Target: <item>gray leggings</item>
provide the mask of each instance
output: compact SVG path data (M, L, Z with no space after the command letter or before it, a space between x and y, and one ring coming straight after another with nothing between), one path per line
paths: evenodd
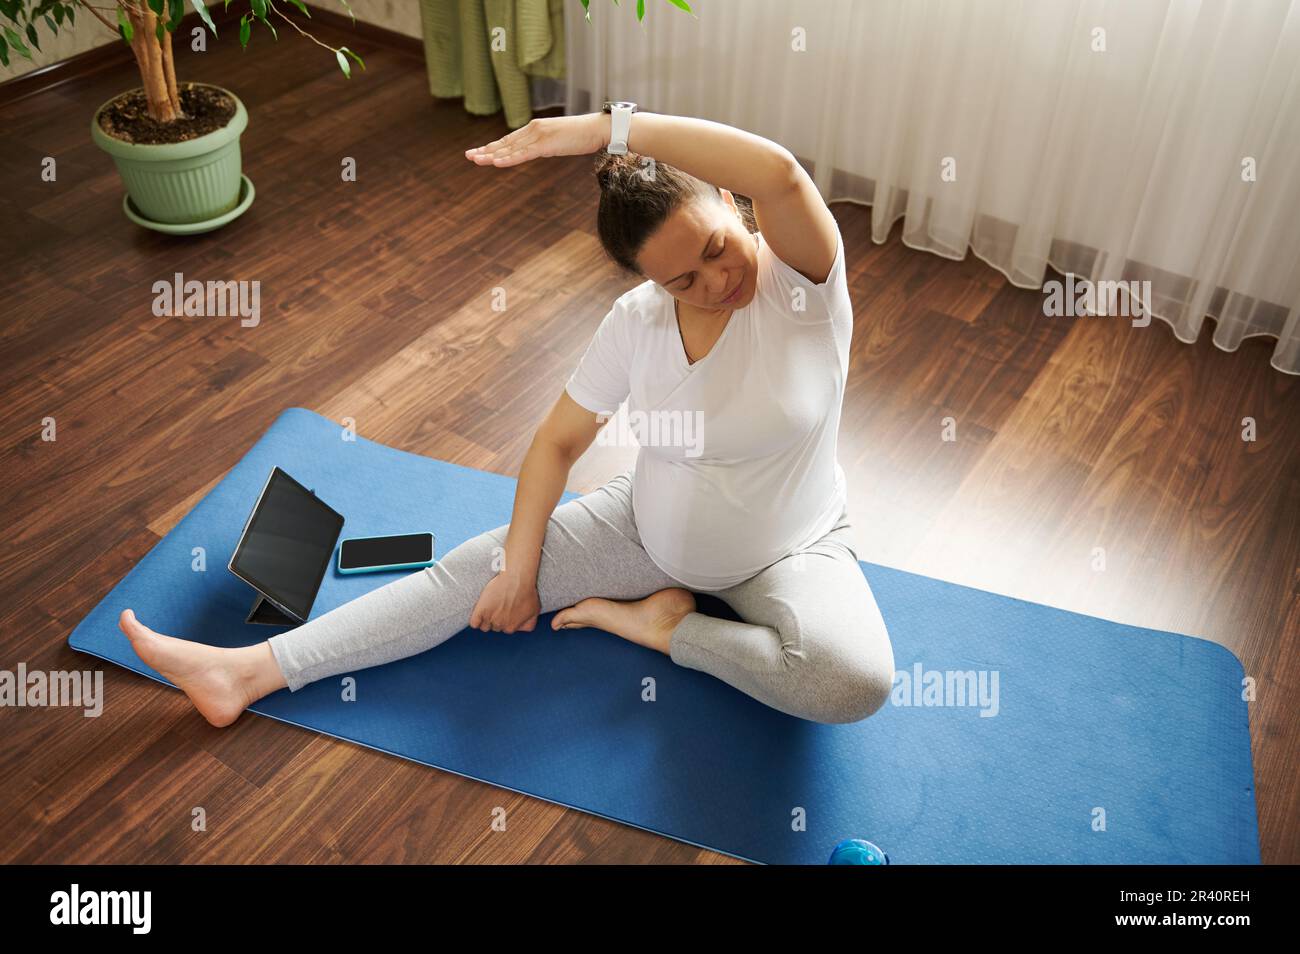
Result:
M709 673L767 705L794 716L825 723L848 723L866 718L887 702L894 674L893 654L884 622L847 539L848 524L845 518L813 546L776 562L743 583L715 592L745 623L692 612L683 619L671 636L670 655L675 664ZM467 540L434 564L384 585L268 641L291 691L328 676L360 670L430 650L464 629L482 590L498 568L508 525ZM538 593L543 613L568 607L589 596L632 601L681 584L661 571L643 550L633 516L631 479L625 473L589 494L558 506L548 521L538 575Z

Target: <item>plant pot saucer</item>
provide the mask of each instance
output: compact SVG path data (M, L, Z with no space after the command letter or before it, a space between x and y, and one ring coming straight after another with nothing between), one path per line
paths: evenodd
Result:
M207 220L189 223L161 223L146 218L136 209L128 194L123 196L123 211L129 219L140 226L160 232L175 235L190 235L203 233L217 229L227 224L244 213L253 202L255 195L255 189L250 179L241 172L240 199L236 207L223 214Z

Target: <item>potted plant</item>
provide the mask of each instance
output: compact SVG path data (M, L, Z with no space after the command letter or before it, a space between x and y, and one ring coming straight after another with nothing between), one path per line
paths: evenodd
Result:
M113 158L128 192L122 203L127 216L142 226L176 234L192 234L216 229L243 213L255 195L251 181L242 174L239 139L249 117L235 93L213 84L176 83L171 38L185 14L185 0L21 0L0 0L0 12L9 22L0 21L0 62L8 66L10 50L31 60L31 47L41 49L37 24L43 21L51 34L74 22L79 10L96 19L130 46L140 73L141 87L115 96L96 110L91 125L92 140ZM272 16L332 53L345 77L351 78L351 60L365 69L363 61L346 46L335 48L310 35L271 0L246 0L248 9L238 20L240 47L246 49L255 20L261 22L278 39ZM189 0L189 5L215 37L218 32L204 0ZM303 0L282 0L309 18L311 14ZM635 0L638 22L645 16L645 0ZM666 0L674 6L691 13L687 0ZM355 18L347 0L339 0L354 22ZM590 21L589 0L579 0Z
M127 216L139 224L166 232L188 234L216 229L239 215L253 202L253 184L242 174L239 140L248 120L246 109L233 92L211 84L176 82L171 40L185 12L185 0L103 0L94 6L84 0L0 0L0 13L9 20L0 37L0 61L7 65L10 50L31 59L29 44L39 50L38 21L55 34L65 24L74 25L77 13L83 11L117 34L131 47L141 78L141 87L115 96L95 111L90 130L94 142L113 158L128 192L122 203ZM240 48L247 48L254 20L262 23L278 41L273 15L334 54L343 74L351 78L351 60L365 68L360 58L346 47L333 48L307 33L270 0L248 0L248 11L238 20ZM218 32L204 0L190 0L190 5L215 37ZM306 17L311 16L303 0L287 0Z

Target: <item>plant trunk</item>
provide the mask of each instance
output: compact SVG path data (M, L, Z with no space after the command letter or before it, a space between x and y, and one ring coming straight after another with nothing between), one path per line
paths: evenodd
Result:
M177 95L170 46L170 35L164 31L165 53L163 44L155 36L159 18L145 6L142 14L129 9L128 14L133 29L132 46L140 73L150 116L160 122L172 122L182 116Z
M161 44L162 60L167 91L173 109L177 117L184 117L180 102L172 53L172 33L165 30ZM171 2L183 3L183 0L169 0L164 5L164 14L170 19Z

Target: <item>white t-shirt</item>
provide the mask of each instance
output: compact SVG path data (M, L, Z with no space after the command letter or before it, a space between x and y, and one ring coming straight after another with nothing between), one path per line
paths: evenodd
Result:
M709 353L691 366L685 354L670 293L649 279L619 297L602 321L565 390L575 402L598 415L613 416L626 398L626 420L640 445L633 480L633 509L641 540L653 562L694 591L719 590L743 581L784 557L809 546L834 527L845 506L845 475L837 460L837 436L849 356L853 312L847 287L842 236L837 236L837 255L826 282L816 286L773 253L757 232L757 290L750 304L734 311Z

